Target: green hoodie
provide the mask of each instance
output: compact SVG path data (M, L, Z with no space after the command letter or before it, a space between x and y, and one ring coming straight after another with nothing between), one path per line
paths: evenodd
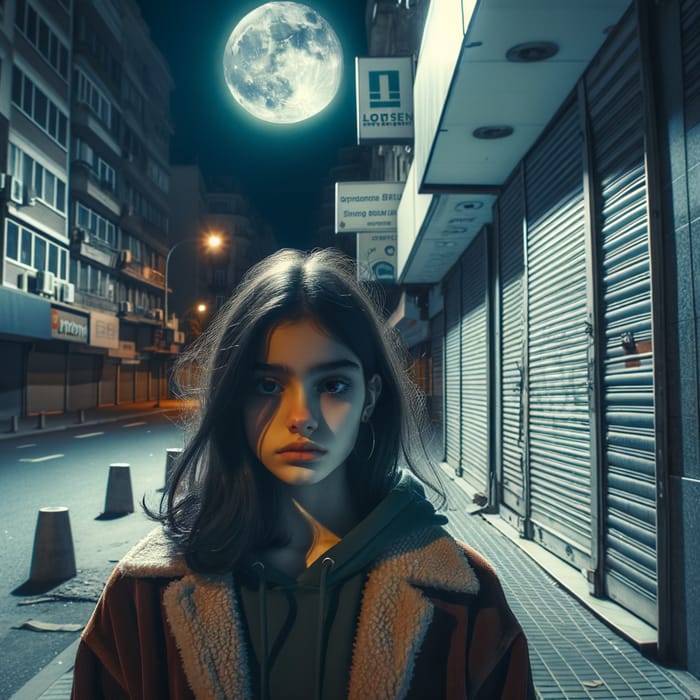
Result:
M447 518L438 514L427 500L419 483L410 476L405 477L375 509L340 541L296 578L257 562L234 576L235 584L250 642L252 675L259 680L254 697L289 700L322 698L329 700L346 697L353 647L363 588L373 562L384 553L395 540L413 531L447 523Z

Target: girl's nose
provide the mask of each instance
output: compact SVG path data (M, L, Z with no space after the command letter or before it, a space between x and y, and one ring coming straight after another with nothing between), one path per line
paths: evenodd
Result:
M307 437L317 429L318 423L311 409L304 389L299 389L293 396L289 410L287 420L287 426L290 431Z

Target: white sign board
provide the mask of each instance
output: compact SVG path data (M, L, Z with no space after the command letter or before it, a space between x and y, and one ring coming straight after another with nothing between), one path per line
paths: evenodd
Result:
M405 184L401 182L373 181L375 182L336 182L335 222L335 233L362 233L374 231L390 231L395 232L397 227L397 210Z
M374 143L412 143L414 135L413 86L413 66L411 57L396 57L362 58L357 57L356 62L356 84L357 132L358 144Z
M375 234L365 234L356 236L357 254L357 281L371 281L391 283L396 282L396 247L397 237L396 233L379 233Z
M92 311L90 317L90 345L95 346L115 349L119 347L119 319L113 315Z

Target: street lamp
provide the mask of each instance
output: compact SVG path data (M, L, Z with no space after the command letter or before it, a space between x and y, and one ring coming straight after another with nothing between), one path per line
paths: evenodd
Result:
M199 239L192 238L177 241L168 251L165 263L165 269L164 312L162 325L163 329L167 329L168 317L168 300L169 278L169 267L170 259L174 251L180 246L185 243L195 242ZM212 251L220 249L223 244L223 238L220 234L212 233L205 238L205 243L207 248Z

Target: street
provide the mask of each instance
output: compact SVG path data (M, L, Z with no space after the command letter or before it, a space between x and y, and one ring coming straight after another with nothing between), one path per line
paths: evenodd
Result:
M164 479L166 448L182 446L182 432L167 414L153 414L97 426L78 426L66 431L20 437L0 442L0 493L2 497L0 520L0 699L8 698L78 636L78 632L38 632L12 628L30 619L56 623L86 623L105 580L119 558L155 525L141 510L140 501L144 494L156 505ZM11 593L28 580L38 511L47 506L68 506L75 552L77 576L42 597L55 599L33 604L25 604L43 596L19 596ZM109 464L116 462L129 464L135 508L135 513L112 519L96 520L104 509Z

